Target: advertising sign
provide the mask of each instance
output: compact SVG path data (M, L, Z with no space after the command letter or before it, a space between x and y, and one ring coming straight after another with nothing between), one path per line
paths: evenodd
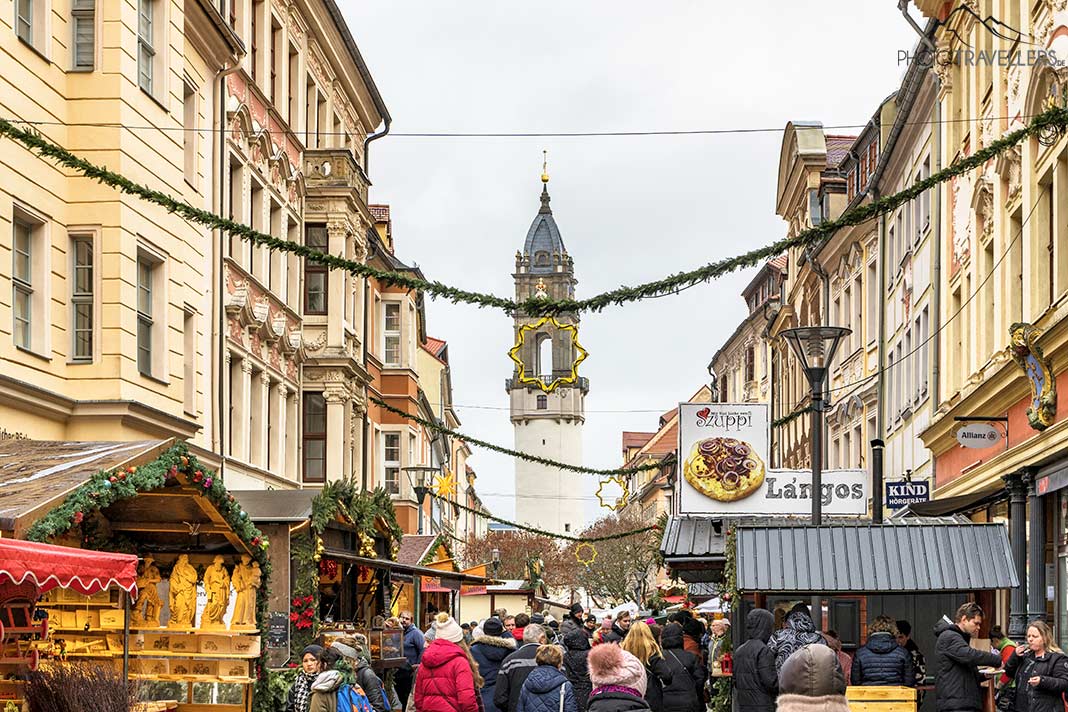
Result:
M926 502L930 500L930 484L926 481L911 482L903 481L889 482L885 482L885 504L888 509L900 509L911 504Z
M959 429L956 433L956 438L959 444L966 448L983 449L996 445L1001 438L1001 432L995 427L987 423L969 423Z
M767 404L683 403L679 405L680 514L766 515L770 514L803 515L811 512L811 472L807 470L769 470L769 417ZM865 514L870 493L870 480L865 470L833 470L823 472L822 490L823 510L826 514Z

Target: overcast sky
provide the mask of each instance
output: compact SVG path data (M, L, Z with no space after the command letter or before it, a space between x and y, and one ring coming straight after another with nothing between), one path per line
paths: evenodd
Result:
M818 120L828 126L865 123L904 75L897 51L913 49L916 36L898 12L896 0L776 0L764 3L604 0L543 0L537 3L478 0L393 0L375 3L346 0L340 4L393 118L393 131L526 132L775 128L774 132L737 135L619 138L428 139L388 137L371 144L372 202L390 204L398 257L420 266L430 279L511 297L514 257L538 208L542 150L548 149L553 212L576 267L579 299L617 286L648 281L774 241L784 236L785 224L773 213L782 128L788 120ZM579 336L591 354L580 370L591 382L584 433L585 465L619 467L622 430L656 430L658 414L686 399L709 379L705 367L745 314L740 291L753 275L751 270L672 296L583 316ZM448 341L455 400L465 433L510 447L513 439L504 384L513 369L506 353L513 340L512 320L501 312L429 300L428 334ZM514 514L513 460L477 448L471 463L478 473L477 489L495 515ZM591 518L597 515L593 476L576 475L575 496L586 497Z

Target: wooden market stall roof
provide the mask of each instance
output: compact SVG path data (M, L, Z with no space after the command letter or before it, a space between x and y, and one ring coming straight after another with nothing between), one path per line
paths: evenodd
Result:
M0 440L0 528L5 534L20 538L33 521L51 509L70 493L98 472L129 466L138 466L154 459L174 444L174 439L121 442L43 441L24 439Z
M101 472L118 472L152 463L177 443L174 439L150 441L118 442L85 442L14 440L0 442L0 530L6 535L21 539L36 521L63 503L69 495ZM227 522L226 518L204 493L203 484L184 483L172 478L163 486L115 501L102 512L112 533L136 538L139 549L147 551L175 551L185 548L187 540L195 540L199 549L224 553L228 548L240 553L252 553L249 547Z

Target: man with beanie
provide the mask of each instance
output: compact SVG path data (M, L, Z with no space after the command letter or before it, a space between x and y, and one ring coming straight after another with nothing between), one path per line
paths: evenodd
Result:
M587 661L593 690L588 701L587 712L630 712L649 711L650 709L644 698L647 687L646 669L638 658L616 645L598 645L588 654Z
M481 627L482 634L474 638L471 648L472 656L478 664L480 673L485 680L481 692L484 708L489 712L494 710L494 697L499 670L506 657L517 649L516 641L510 634L506 634L503 624L499 619L492 617L485 620Z
M535 623L524 626L523 645L506 657L499 668L493 700L495 707L502 712L517 712L520 693L527 676L537 667L536 657L538 647L547 643L547 637L542 625Z
M562 638L566 638L569 632L575 629L581 629L584 627L583 622L583 616L584 610L581 604L576 602L572 604L567 615L562 622L560 626L560 633Z
M777 700L777 712L850 712L845 695L846 689L844 674L839 665L836 653L824 644L809 644L798 649L785 660L779 675L779 696Z

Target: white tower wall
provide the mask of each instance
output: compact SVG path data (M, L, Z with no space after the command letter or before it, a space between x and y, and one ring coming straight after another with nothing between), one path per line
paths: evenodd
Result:
M586 528L583 501L583 475L517 459L515 473L516 501L516 517L519 522L557 533L574 535ZM515 425L515 449L556 460L579 465L582 461L582 423L576 421L566 422L550 419L538 419Z

